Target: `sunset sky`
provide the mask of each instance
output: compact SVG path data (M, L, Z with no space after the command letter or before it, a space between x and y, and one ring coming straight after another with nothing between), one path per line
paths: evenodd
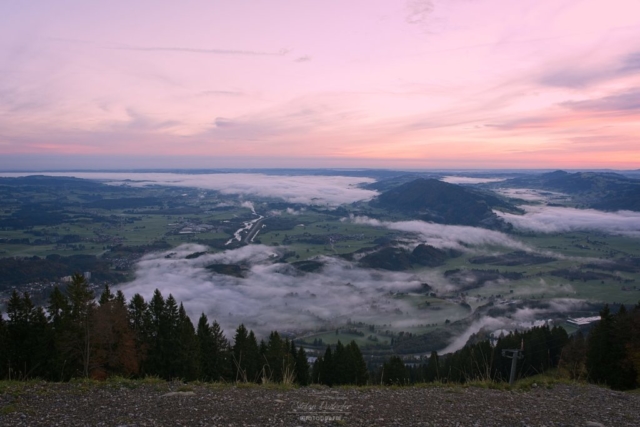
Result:
M364 167L387 168L640 168L640 0L279 0L133 1L0 0L0 169L175 167Z

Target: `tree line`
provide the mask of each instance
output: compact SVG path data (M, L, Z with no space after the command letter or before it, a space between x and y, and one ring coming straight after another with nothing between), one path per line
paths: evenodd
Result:
M502 356L502 351L508 349L520 349L524 357L518 361L517 370L518 377L523 378L541 373L549 369L558 367L562 350L569 339L564 328L543 326L524 331L516 331L504 336L499 337L494 346L488 339L468 345L453 353L440 357L436 351L431 353L426 363L405 364L399 357L393 356L376 373L376 383L395 385L436 382L463 383L473 381L508 381L511 367L511 360Z
M323 358L318 358L311 370L305 350L275 331L265 340L258 341L254 332L241 325L236 329L233 346L229 341L216 321L212 322L202 313L195 327L183 307L171 294L165 299L157 289L148 303L140 294L134 295L128 303L120 290L113 294L107 285L97 301L83 276L75 275L64 293L56 287L51 294L46 309L35 305L27 293L21 295L14 290L7 304L7 321L0 316L0 379L17 379L40 378L52 381L66 381L75 377L88 377L102 379L112 376L138 377L155 376L169 380L177 378L187 381L278 382L306 385L313 381L325 384L364 384L369 379L361 352L355 342L345 346L339 343L332 358L330 347ZM345 373L337 377L334 372Z
M330 386L376 384L401 385L434 382L463 383L476 380L508 381L512 362L501 354L504 349L519 349L524 357L516 364L519 379L557 368L566 371L572 379L583 379L617 389L631 389L640 386L640 303L628 312L624 306L614 315L606 305L601 312L601 319L586 337L581 332L569 337L563 328L544 326L501 336L494 345L487 340L468 345L454 353L442 356L433 351L426 362L406 363L395 355L379 366L368 366L356 342L329 346L310 366L306 351L274 330L266 340L258 340L254 332L241 325L236 329L232 344L225 336L219 324L202 313L195 327L181 304L170 294L166 299L157 289L148 303L140 294L135 294L128 303L120 290L114 294L107 286L96 302L83 275L76 275L64 292L55 287L45 309L34 304L27 293L13 292L7 306L7 320L0 316L0 379L18 379L39 378L52 381L67 381L75 377L102 379L112 376L136 377L155 376L166 379L237 382L277 382L304 385L315 383Z
M580 331L570 337L563 328L543 326L520 332L516 331L498 339L494 347L488 340L469 345L454 353L441 357L433 351L426 363L406 364L399 356L393 356L376 371L372 380L375 384L402 385L433 382L446 382L463 383L471 381L509 381L511 359L502 356L502 351L508 349L519 349L524 357L517 362L517 378L523 378L543 373L550 369L561 369L573 380L584 380L623 391L640 387L640 302L629 312L623 304L615 315L606 304L600 313L601 319L586 336Z

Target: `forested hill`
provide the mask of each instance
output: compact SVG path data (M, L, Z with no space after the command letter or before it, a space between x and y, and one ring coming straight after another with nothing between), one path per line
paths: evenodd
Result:
M594 209L607 210L627 210L640 211L640 180L609 172L582 172L570 173L562 170L538 175L514 178L501 182L495 185L502 187L543 189L543 190L559 192L571 195L578 198L578 202Z
M516 207L493 195L484 193L462 186L448 183L435 179L424 179L420 178L396 187L384 192L371 202L372 206L383 208L387 210L401 212L419 219L438 223L475 226L498 229L505 229L509 226L499 219L492 209L494 208L511 211L518 211Z

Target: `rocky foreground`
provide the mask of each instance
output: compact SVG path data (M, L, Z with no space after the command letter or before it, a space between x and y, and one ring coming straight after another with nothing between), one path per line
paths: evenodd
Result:
M640 395L617 392L588 385L558 384L549 388L535 385L527 390L495 390L477 387L341 388L312 387L293 389L260 386L240 387L229 385L186 385L179 383L122 382L53 384L49 383L0 384L0 426L278 426L580 426L640 426Z

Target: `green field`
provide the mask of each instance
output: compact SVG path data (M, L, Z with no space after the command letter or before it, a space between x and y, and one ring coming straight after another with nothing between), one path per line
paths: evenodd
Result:
M362 347L388 346L404 332L416 335L435 332L454 323L460 328L465 328L478 310L493 302L526 301L535 303L561 298L577 299L595 303L615 303L634 304L640 301L640 268L610 269L596 265L603 260L622 265L640 257L640 239L592 232L573 232L550 234L513 233L508 237L527 246L530 254L554 259L534 264L479 262L477 258L488 255L499 258L513 253L515 249L498 246L468 246L456 256L450 256L440 266L428 267L414 264L403 272L425 283L434 278L455 285L449 290L436 289L432 294L418 290L380 298L392 298L411 308L404 313L374 313L367 317L334 319L330 330L307 331L303 336L306 343L321 339L325 343L356 341ZM55 254L67 257L80 254L93 255L112 264L112 270L131 275L139 257L151 251L171 249L185 243L197 243L207 246L212 253L240 247L240 242L225 245L245 223L259 218L250 209L241 205L241 199L213 191L159 187L137 188L103 187L30 190L28 194L6 190L0 215L3 224L25 219L25 225L0 227L0 258L46 257ZM265 217L253 242L282 249L280 262L296 262L323 256L338 256L352 263L353 268L360 268L359 257L389 246L401 247L419 244L416 235L384 228L358 224L345 220L350 214L375 217L387 221L400 221L410 219L360 203L342 207L337 211L322 207L304 206L253 196L252 202L258 215ZM140 206L122 206L125 199L137 199ZM562 323L572 333L576 328ZM353 326L360 322L371 326ZM59 274L64 277L74 271Z

